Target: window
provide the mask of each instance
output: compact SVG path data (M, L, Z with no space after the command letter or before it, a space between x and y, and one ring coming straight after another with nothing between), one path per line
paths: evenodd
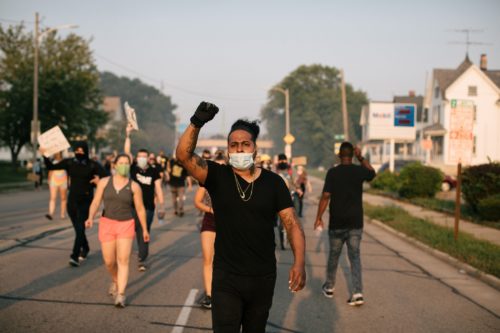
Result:
M477 96L477 86L468 86L468 96Z
M440 105L436 105L438 106L434 106L433 111L433 124L440 123Z
M477 138L474 134L473 141L473 155L476 155L477 142Z
M428 122L428 116L429 110L428 108L424 108L422 118L422 122L426 122L424 123Z
M438 86L436 86L435 89L434 93L434 97L435 99L439 98L440 92L440 90Z
M474 105L473 114L473 119L475 123L477 120L477 107L478 106Z

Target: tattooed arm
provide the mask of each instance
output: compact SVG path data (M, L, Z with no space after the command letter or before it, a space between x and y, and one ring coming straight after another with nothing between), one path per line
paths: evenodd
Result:
M197 108L194 114L190 119L191 123L180 138L176 151L176 157L187 170L189 174L199 182L204 184L208 173L208 169L206 161L194 153L196 146L200 130L203 125L213 119L219 110L218 107L213 104L206 102L201 102Z
M294 255L294 263L289 273L289 288L293 293L304 288L306 280L305 263L305 235L301 224L297 216L294 208L290 207L278 212L283 225L286 230L287 236Z
M179 161L187 170L189 174L201 183L204 184L207 176L208 171L207 162L198 155L194 153L196 146L200 129L201 128L197 128L191 123L186 129L182 136L180 137L178 145L176 149L176 157Z

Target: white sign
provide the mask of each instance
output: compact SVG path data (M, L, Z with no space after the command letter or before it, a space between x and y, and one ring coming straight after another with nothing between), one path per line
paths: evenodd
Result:
M69 148L70 145L59 126L56 126L43 133L37 138L41 148L45 149L44 155L46 158L54 154Z
M449 164L456 164L461 163L466 165L471 163L473 150L473 133L474 111L474 105L472 101L464 100L457 100L453 99L451 103L449 137L449 153L448 160Z
M401 104L389 102L370 102L367 109L368 115L367 123L362 125L366 128L366 136L365 140L387 140L391 139L402 140L407 140L414 141L416 138L415 118L415 111L409 114L399 115L404 110L416 110L416 104ZM402 125L402 119L408 122Z
M131 108L128 103L129 102L125 102L124 105L127 119L128 123L132 124L132 125L135 130L139 130L136 116L135 109Z

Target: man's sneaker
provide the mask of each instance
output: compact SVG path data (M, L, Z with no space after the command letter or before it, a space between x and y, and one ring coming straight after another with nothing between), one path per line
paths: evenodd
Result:
M115 307L120 308L124 308L126 305L126 296L123 294L117 294L115 300Z
M364 304L364 302L363 295L359 293L358 294L354 294L347 302L349 305L354 306L360 306Z
M322 287L322 291L325 297L329 298L333 298L334 292L334 288L328 287L325 283Z
M88 252L83 252L79 255L78 259L80 262L86 260L88 256Z
M115 297L116 297L117 291L117 284L114 282L113 281L110 285L110 286L108 290L108 295Z
M141 272L143 272L147 270L147 268L145 264L144 263L140 263L138 267L138 270Z
M45 217L49 220L53 220L53 217L49 214L45 214Z
M70 266L75 267L79 267L80 265L80 263L76 260L72 258L70 258L69 263Z
M212 303L211 296L205 295L205 297L201 300L200 304L205 308L210 309L212 308Z

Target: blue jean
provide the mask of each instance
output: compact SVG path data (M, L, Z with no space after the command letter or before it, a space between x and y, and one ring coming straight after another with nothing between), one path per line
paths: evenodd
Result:
M147 243L144 242L142 228L139 220L136 214L134 212L135 226L136 236L138 247L139 254L138 256L140 262L144 262L148 256L149 252L149 242ZM150 231L152 223L154 218L154 214L155 210L146 209L146 220L148 233Z
M336 279L336 273L343 245L345 242L347 244L347 248L351 271L351 279L353 290L353 294L362 293L362 274L360 254L360 245L363 229L339 229L335 230L329 230L330 251L328 260L325 286L332 289L335 285Z

